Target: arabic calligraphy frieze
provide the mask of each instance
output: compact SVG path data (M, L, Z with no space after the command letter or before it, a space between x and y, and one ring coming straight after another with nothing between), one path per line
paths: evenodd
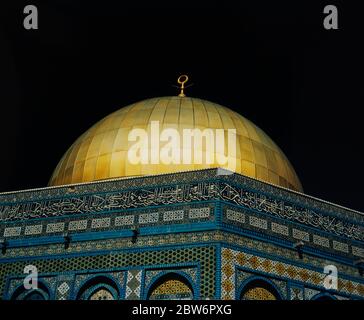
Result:
M273 199L257 193L234 187L226 183L222 183L219 189L219 198L236 204L242 206L262 212L270 214L289 220L297 222L327 231L339 236L344 236L353 239L363 241L364 239L364 228L351 222L347 222L336 217L319 213L313 210L301 207L282 201Z
M63 198L54 200L40 201L36 201L11 205L7 205L0 207L0 221L9 221L29 219L33 218L52 217L74 214L89 213L107 212L116 210L164 205L187 202L217 199L218 194L216 183L197 183L193 185L183 185L169 186L147 189L138 189L130 191L125 191L107 194L99 194L84 196Z
M326 215L318 211L295 205L288 201L278 200L240 187L236 187L223 181L218 182L207 182L184 184L151 188L142 188L129 191L122 191L105 194L98 194L83 196L76 196L52 200L38 201L0 206L0 221L11 221L35 218L63 216L74 214L108 212L125 209L146 207L209 200L224 200L248 208L300 223L352 239L364 241L364 227L331 215Z
M19 191L20 192L0 193L0 205L16 205L20 202L42 202L49 200L58 199L72 195L75 197L80 198L87 194L113 193L128 189L143 189L169 184L192 184L205 181L219 181L244 187L259 193L268 195L269 197L278 198L286 202L294 202L312 209L337 216L341 219L353 221L355 223L364 224L364 215L359 212L346 208L302 194L297 193L278 187L238 174L222 175L218 168L207 169L177 173L127 179L120 179L94 182L71 186L65 186Z

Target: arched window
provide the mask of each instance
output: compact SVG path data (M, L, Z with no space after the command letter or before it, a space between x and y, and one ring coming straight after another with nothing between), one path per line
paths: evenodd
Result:
M99 276L91 279L85 283L79 291L77 296L77 300L115 300L119 299L119 291L117 286L114 281L107 277L103 276Z
M262 279L255 279L257 280L252 280L252 281L245 285L241 293L240 298L242 300L279 300L281 299L280 295L273 285L269 283L269 282Z
M148 296L147 298L151 300L192 300L194 296L193 289L189 281L183 276L179 274L175 273L169 273L162 276L153 284L149 290Z
M47 288L42 282L38 282L38 288L36 289L25 289L24 286L20 286L18 289L16 289L11 298L11 300L49 300L50 298L49 292Z

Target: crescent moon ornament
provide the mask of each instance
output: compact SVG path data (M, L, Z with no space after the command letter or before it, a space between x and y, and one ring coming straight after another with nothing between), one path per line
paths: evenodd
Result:
M177 96L184 97L185 97L184 88L185 90L185 84L188 80L188 76L186 75L180 75L177 80L177 83L181 85L180 87L180 91L181 90L179 95Z

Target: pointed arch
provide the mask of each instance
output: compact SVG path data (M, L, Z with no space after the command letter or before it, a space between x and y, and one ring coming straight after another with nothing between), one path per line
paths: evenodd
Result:
M194 299L195 295L195 291L192 284L190 279L185 275L179 272L167 272L157 277L147 289L146 299L151 300L190 300Z
M282 300L283 296L278 288L272 281L268 279L263 277L253 276L244 281L237 292L237 299L244 300Z
M113 279L104 275L99 275L87 280L81 287L77 293L76 300L117 300L120 298L120 294L119 289L117 285Z
M10 299L13 300L50 300L50 292L48 288L43 282L38 280L38 288L34 289L26 289L23 284L21 285L15 290Z

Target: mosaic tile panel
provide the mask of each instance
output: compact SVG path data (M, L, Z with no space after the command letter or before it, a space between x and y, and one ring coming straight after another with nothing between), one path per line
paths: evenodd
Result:
M226 218L231 221L234 221L239 223L244 224L246 220L245 218L245 214L241 212L233 210L227 209L226 212Z
M265 258L226 248L222 248L222 268L221 285L222 299L232 300L235 296L235 289L234 280L236 273L236 266L243 266L252 270L259 271L269 275L273 275L307 284L311 284L316 286L323 287L324 279L326 275L322 272L322 273L274 260L270 260ZM338 285L339 292L352 295L358 295L360 296L364 294L364 284L350 281L345 279L339 278Z
M70 257L37 260L36 264L39 274L46 273L51 273L74 272L79 273L86 270L95 269L95 270L102 269L128 267L139 267L147 265L173 265L199 262L202 276L200 284L201 297L215 297L215 283L211 283L211 279L214 279L216 272L215 247L203 246L197 247L174 249L167 249L158 251L116 252L112 253L86 256ZM0 274L0 297L2 297L5 284L8 275L23 275L24 266L34 262L31 260L22 260L17 262L1 263ZM135 272L128 275L130 284L129 288L133 291L128 293L128 297L133 296L139 292L134 290L137 288L131 284L140 278ZM95 243L89 243L90 248L95 248ZM110 249L113 248L111 244Z
M364 258L364 248L360 248L355 246L352 246L352 251L353 255L363 258Z
M63 232L65 228L65 224L64 222L61 222L57 223L51 223L47 224L46 231L46 233L52 233Z
M208 208L198 208L190 209L189 212L189 218L191 219L195 219L208 218L210 215L210 208L206 207Z
M281 234L281 235L288 236L289 234L289 230L288 226L287 226L273 222L271 224L271 229L274 233Z
M133 215L126 215L124 216L119 216L115 218L115 226L127 226L132 225L134 224L135 216Z
M111 218L101 218L97 219L93 219L91 223L91 227L92 229L103 228L108 228L110 226L111 222Z
M133 300L140 299L141 291L141 286L142 270L129 270L127 273L127 278L126 289L125 298L128 299Z
M340 242L334 240L333 243L333 248L336 250L347 253L349 252L348 244Z
M258 218L254 216L250 216L249 219L249 224L253 226L261 229L265 229L265 231L268 227L268 225L267 220Z
M245 292L242 298L244 300L277 300L277 299L273 293L266 289L261 287L253 287L255 288L248 289L247 292Z
M309 288L305 288L304 291L305 300L310 300L316 295L320 293L320 291L318 290L313 289Z
M318 235L313 235L313 241L314 243L323 247L329 248L330 246L330 240L328 238L322 237Z
M70 221L69 223L68 230L72 231L85 230L87 228L88 220L76 220L74 221Z
M292 232L293 238L300 240L306 241L309 242L310 240L310 238L309 233L304 231L293 228Z
M26 226L25 229L24 234L27 235L36 235L42 233L42 228L44 227L40 224L38 225L34 225Z
M290 299L293 300L304 300L304 292L302 287L290 287Z
M7 227L9 228L5 228L3 235L4 237L8 237L19 236L21 233L21 229L23 228L19 227Z
M60 283L59 284L56 291L56 296L57 294L56 300L67 300L69 297L70 289L70 285L68 282L64 281Z
M163 213L163 221L168 221L183 220L184 216L184 210L176 210L172 211L167 211Z
M42 220L42 226L38 226L43 232L32 233L27 231L27 234L20 234L25 227L21 226L17 226L15 230L13 227L4 227L5 237L12 239L26 237L48 236L55 233L65 232L64 231L81 233L86 232L93 232L102 231L107 228L110 231L135 227L135 228L147 226L180 224L191 223L198 223L202 220L206 220L206 218L197 218L189 219L188 212L191 208L196 209L205 209L196 211L199 212L213 211L214 204L202 207L196 203L191 205L177 206L175 210L165 210L165 208L158 208L158 212L150 212L146 209L135 211L131 215L127 210L122 216L120 213L110 214L106 217L100 218L99 215L88 215L87 219L77 220L72 220L73 218L69 216L55 219L46 219ZM210 214L208 218L211 222L215 216ZM2 233L3 224L0 223L0 233Z
M140 224L155 223L159 221L159 213L157 212L153 212L155 213L149 213L141 214L139 215L139 219L138 221Z

